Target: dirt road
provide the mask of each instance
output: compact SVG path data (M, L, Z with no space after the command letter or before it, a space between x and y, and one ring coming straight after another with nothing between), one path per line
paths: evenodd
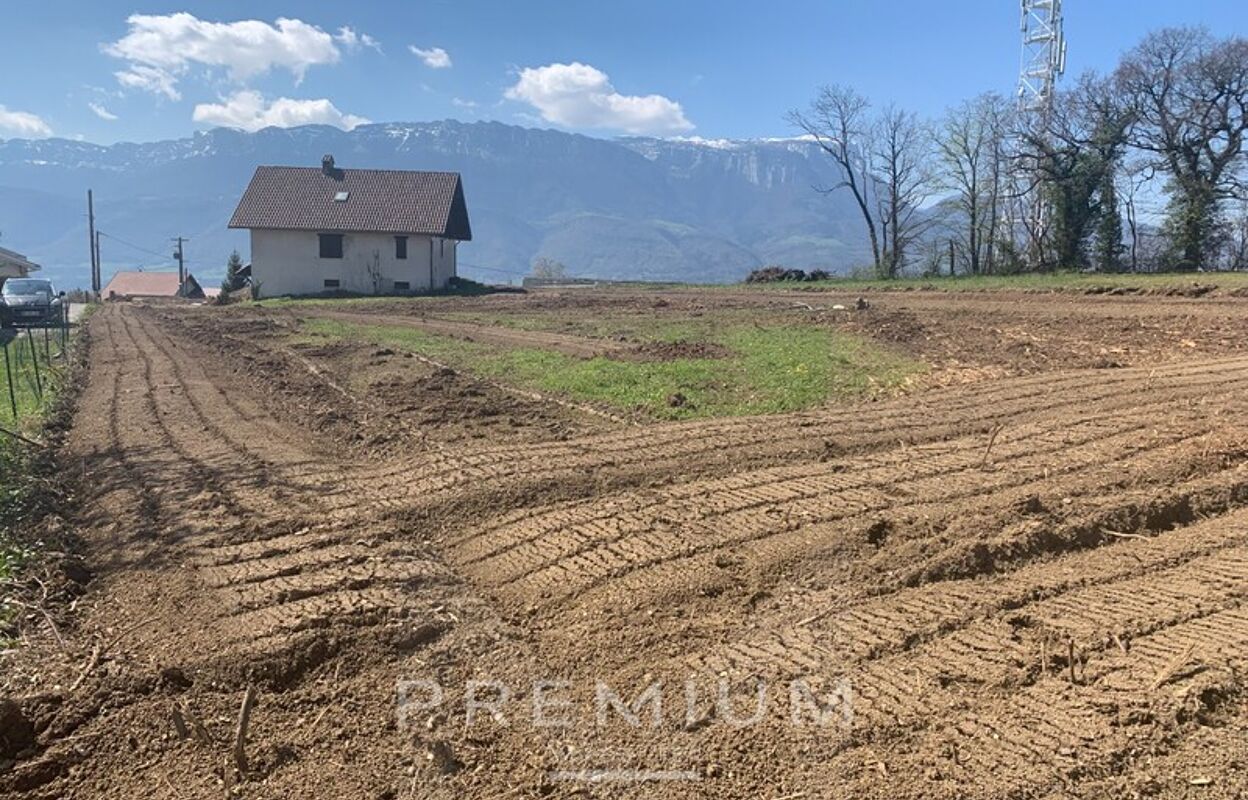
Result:
M91 371L64 459L81 472L81 501L73 519L96 577L80 604L67 649L36 641L10 665L0 792L23 797L638 797L770 798L1131 796L1232 797L1248 789L1248 608L1248 356L1198 357L1117 369L1069 369L935 390L876 404L771 417L587 430L546 440L496 435L490 444L422 439L256 336L229 345L171 313L116 304L91 318ZM233 756L239 706L248 685L257 691L240 772Z

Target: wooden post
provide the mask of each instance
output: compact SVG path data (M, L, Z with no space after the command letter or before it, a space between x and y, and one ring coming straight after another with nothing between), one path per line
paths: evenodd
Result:
M4 350L5 369L7 378L8 391L13 415L13 419L16 424L18 416L18 408L16 398L13 374L10 358L9 343L5 342L3 346Z
M95 229L93 206L93 195L92 190L88 189L87 193L88 207L89 239L92 291L98 295L100 288L99 266L97 261L98 245L98 240Z
M28 342L35 375L37 396L42 401L42 387L40 370L38 364L37 349L30 328L26 328Z
M250 716L255 700L255 692L254 687L249 685L245 691L240 710L236 731L234 747L234 762L241 778L247 771L247 762L245 745Z

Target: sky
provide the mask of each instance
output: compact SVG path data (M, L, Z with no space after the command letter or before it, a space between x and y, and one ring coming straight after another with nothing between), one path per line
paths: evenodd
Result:
M1014 92L1019 64L1019 8L1016 0L893 0L776 0L772 3L696 0L505 0L405 0L401 2L176 2L120 0L15 0L6 16L6 44L0 52L0 138L63 137L101 143L179 138L221 125L249 130L316 122L348 129L368 121L489 120L608 136L627 134L737 139L793 135L785 113L806 105L822 83L847 83L879 103L893 103L928 117L982 91ZM1244 0L1065 0L1069 80L1084 70L1111 71L1119 55L1152 29L1173 25L1205 25L1218 35L1248 35Z

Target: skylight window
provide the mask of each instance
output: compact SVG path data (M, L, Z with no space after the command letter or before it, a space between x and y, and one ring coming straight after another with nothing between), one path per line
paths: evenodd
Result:
M340 191L335 194L334 198L334 202L346 202L349 197L349 191Z

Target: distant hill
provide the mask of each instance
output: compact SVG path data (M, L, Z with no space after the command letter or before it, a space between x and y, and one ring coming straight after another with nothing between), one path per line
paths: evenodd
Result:
M105 146L61 139L0 140L0 244L28 254L65 286L88 283L85 191L94 189L98 227L111 237L101 243L106 276L117 268L170 266L170 236L189 236L186 250L191 268L209 283L220 276L231 248L247 253L247 235L225 226L254 168L259 164L318 165L323 154L332 153L341 167L452 170L463 173L475 240L461 250L461 273L497 282L523 273L537 256L560 260L576 275L620 279L731 281L766 263L841 271L866 259L858 219L847 194L820 195L813 187L835 185L838 176L814 143L798 140L664 140L644 138L603 139L499 124L449 122L370 124L348 132L320 125L246 133L222 128L178 140Z

